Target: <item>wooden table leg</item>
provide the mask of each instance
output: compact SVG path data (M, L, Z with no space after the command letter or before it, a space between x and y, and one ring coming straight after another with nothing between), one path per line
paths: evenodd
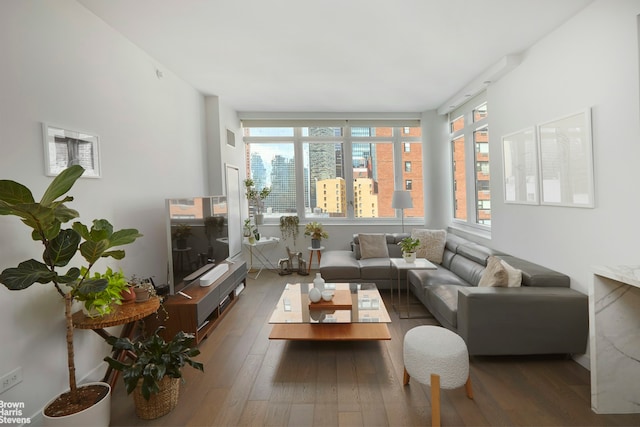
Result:
M310 273L312 260L313 258L313 250L311 250L310 253L309 260L308 269L307 273Z
M108 366L107 370L103 378L103 382L108 382L113 391L114 388L119 375L119 371ZM125 324L123 327L120 336L122 338L126 337L132 340L135 332L136 321ZM126 350L117 350L112 353L112 357L120 362L124 362L126 358L131 356ZM104 338L111 336L110 334L103 329L99 329L94 331Z
M431 399L432 421L432 427L440 427L441 423L440 404L440 376L436 374L431 374Z

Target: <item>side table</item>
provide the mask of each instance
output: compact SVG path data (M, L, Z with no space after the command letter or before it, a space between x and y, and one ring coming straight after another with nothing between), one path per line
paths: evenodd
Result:
M142 319L154 313L159 309L160 301L159 297L154 297L144 302L133 302L117 306L110 314L105 316L92 318L87 316L81 311L76 312L72 316L74 327L80 329L90 329L105 339L113 336L104 329L114 326L124 325L120 334L121 339L125 337L133 339L135 334L137 321ZM119 372L108 367L102 382L108 382L113 390L115 386ZM117 350L112 353L112 357L117 360L123 362L129 355L125 350Z
M310 273L313 256L314 250L317 254L318 267L319 267L321 259L321 251L325 249L323 245L318 248L314 248L310 246L309 245L308 249L310 253L307 273Z
M416 270L434 270L438 268L435 265L429 261L423 258L418 258L415 262L411 263L406 262L403 258L391 258L390 260L392 267L396 269L397 273L398 308L398 314L401 319L411 318L409 299L409 283L408 278L405 277L406 287L406 301L407 317L402 317L401 300L401 288L400 284L401 280L401 271ZM392 289L392 295L393 293L393 287Z
M243 240L243 244L249 248L250 256L250 262L249 271L253 271L253 259L254 255L262 263L254 279L257 279L260 274L265 267L266 266L273 270L277 270L277 268L262 251L261 247L265 247L271 245L275 245L279 243L280 239L276 237L264 237L259 240L257 240L251 243L247 240Z

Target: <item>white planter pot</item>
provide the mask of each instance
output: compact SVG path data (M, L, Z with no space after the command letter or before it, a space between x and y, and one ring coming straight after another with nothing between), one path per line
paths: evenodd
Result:
M108 388L108 392L104 398L94 405L82 411L75 414L59 417L53 417L47 416L42 410L43 420L43 426L47 427L51 426L58 427L108 427L110 423L111 401L111 389L108 383L100 382L81 384L80 388L85 386L94 385L102 385ZM47 403L46 409L57 397Z
M416 254L415 252L409 253L403 252L403 257L406 263L415 263L416 259Z

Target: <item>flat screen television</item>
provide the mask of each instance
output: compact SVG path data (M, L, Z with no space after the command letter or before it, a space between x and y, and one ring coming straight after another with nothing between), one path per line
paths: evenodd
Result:
M174 294L195 281L201 276L229 257L228 208L226 196L210 196L175 199L166 199L166 205L168 252L168 271L169 293Z

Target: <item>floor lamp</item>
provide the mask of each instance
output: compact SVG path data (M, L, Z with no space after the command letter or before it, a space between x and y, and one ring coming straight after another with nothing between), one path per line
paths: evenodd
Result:
M397 190L393 192L392 203L392 208L399 209L401 210L402 226L402 231L404 234L404 209L408 208L412 208L413 206L412 200L409 191Z

